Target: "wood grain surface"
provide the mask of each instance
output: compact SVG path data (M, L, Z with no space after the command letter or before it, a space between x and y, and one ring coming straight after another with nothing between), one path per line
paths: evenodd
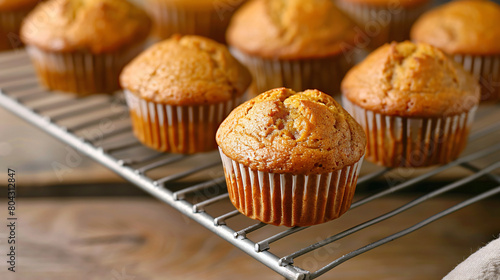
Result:
M2 254L0 276L2 280L20 279L24 280L41 279L59 280L66 279L82 280L105 279L113 280L192 279L221 280L279 279L283 278L194 222L183 216L170 207L151 198L85 198L40 199L18 198L18 265L16 273L8 272L5 262L6 242L6 233L3 225L0 240ZM339 266L319 279L350 279L354 280L375 279L440 279L465 257L500 233L498 198L473 205L409 235L359 256ZM398 229L428 216L438 210L461 201L464 197L447 197L431 201L423 207L382 223L375 231L371 229L356 234L351 238L338 241L328 248L306 257L300 262L306 268L315 268L325 260L333 260L344 252L377 240ZM374 207L360 207L348 213L336 222L317 227L310 231L305 231L284 243L275 245L285 252L296 246L300 247L325 237L341 228L363 221L378 213L373 213ZM403 196L378 200L375 208L382 212L407 202L411 197ZM6 220L5 200L1 200L2 220Z

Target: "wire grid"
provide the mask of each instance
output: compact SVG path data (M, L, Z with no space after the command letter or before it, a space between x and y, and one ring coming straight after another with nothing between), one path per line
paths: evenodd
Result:
M20 51L0 56L0 105L107 167L152 195L170 205L288 279L315 279L346 261L354 257L412 232L438 219L476 202L500 193L500 177L494 173L500 168L499 154L500 150L500 143L469 153L455 161L394 185L388 184L387 188L354 202L351 209L368 204L374 200L402 190L423 182L429 178L455 167L459 167L469 170L471 174L451 183L440 187L398 208L341 232L331 233L329 237L317 242L311 241L311 245L284 256L274 255L271 245L281 240L293 242L294 235L307 227L279 228L254 221L244 228L234 229L227 225L228 221L242 215L235 209L214 215L206 209L229 200L225 187L225 180L223 176L213 176L208 180L172 190L169 186L186 178L214 168L222 170L219 156L213 153L201 158L197 158L186 168L166 176L155 177L148 174L158 168L172 168L194 157L190 156L158 153L150 150L133 137L127 109L120 94L79 98L70 95L51 92L39 87L34 71L25 52ZM308 271L294 265L294 260L327 245L395 216L432 198L473 182L482 182L486 179L494 183L495 186L407 228L332 260L325 266L315 271ZM500 130L500 123L495 122L474 131L468 140L472 142L494 136ZM366 184L391 172L391 168L379 168L359 177L358 186ZM217 187L217 192L193 203L189 198L198 192ZM489 116L500 108L496 105L478 111L478 118ZM268 233L268 237L258 241L251 240L248 235L256 231ZM497 155L484 166L480 166L472 162L491 157ZM104 124L114 123L113 129L102 129ZM68 118L77 120L72 122L67 122ZM132 149L136 153L128 153Z

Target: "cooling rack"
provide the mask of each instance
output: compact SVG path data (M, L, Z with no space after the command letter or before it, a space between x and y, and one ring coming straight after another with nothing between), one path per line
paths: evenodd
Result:
M366 165L362 167L362 174L358 181L358 187L363 186L367 188L374 184L382 188L354 202L351 208L370 207L372 201L430 181L431 177L440 176L454 169L462 169L461 175L443 183L404 205L344 230L338 231L333 226L324 238L309 241L307 246L284 253L275 251L275 243L294 244L300 231L315 229L303 227L288 228L272 226L256 222L243 216L230 206L219 156L215 153L191 156L158 153L143 146L134 138L126 106L120 93L79 98L66 94L48 91L40 87L28 57L23 50L0 55L0 105L14 114L22 118L80 152L100 163L153 196L173 207L281 275L288 279L315 279L356 256L408 234L471 204L500 193L500 177L498 173L500 166L500 143L494 141L500 136L499 105L482 105L478 111L475 123L469 139L469 147L461 158L446 165L427 169L402 180L389 180L397 170ZM309 272L295 262L302 257L360 231L400 214L437 196L461 188L471 188L482 190L471 193L469 198L449 208L435 214L411 226L340 256L331 256L321 268Z

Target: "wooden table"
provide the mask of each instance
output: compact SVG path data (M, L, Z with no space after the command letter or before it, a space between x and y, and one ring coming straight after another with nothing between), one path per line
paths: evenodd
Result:
M1 261L0 279L55 279L86 279L138 280L155 279L204 279L209 280L240 279L284 279L272 271L168 206L148 197L78 198L20 198L18 200L18 270L15 274L7 271L5 261ZM471 206L434 223L416 232L359 256L339 266L320 279L401 279L439 279L472 252L500 233L498 199L491 199ZM312 268L324 258L332 259L332 255L341 254L343 250L379 239L405 225L429 216L438 209L450 206L463 199L459 196L436 199L402 217L391 219L377 227L377 232L370 230L361 232L348 239L337 242L331 247L307 258L304 264ZM336 228L358 223L375 214L368 208L361 207L347 214L335 223ZM380 211L391 209L411 199L411 194L399 197L383 199L375 202ZM320 231L313 230L303 233L303 239L325 237L326 233L324 226ZM5 253L6 237L2 228L1 251ZM2 207L0 212L4 221L6 213Z

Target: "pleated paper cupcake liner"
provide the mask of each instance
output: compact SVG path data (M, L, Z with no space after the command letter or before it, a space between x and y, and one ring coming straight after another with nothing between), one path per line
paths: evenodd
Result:
M224 102L209 105L187 106L176 106L160 104L149 102L138 97L129 91L125 90L125 95L131 116L134 134L143 144L158 151L167 152L189 154L214 150L217 148L215 137L216 132L220 124L239 103L239 99L237 98Z
M430 5L426 3L418 6L407 8L400 6L396 6L396 2L389 7L379 7L341 0L337 0L337 5L357 23L361 29L362 35L362 42L369 48L374 49L384 44L394 41L400 42L409 39L409 35L411 27L418 17L428 9Z
M453 55L454 60L463 66L465 70L473 74L478 80L481 86L481 101L496 101L500 100L500 55L483 56L465 55L459 55Z
M19 36L19 31L23 20L30 11L10 11L8 12L0 12L0 50L4 50L13 49L19 48L23 46Z
M153 2L149 1L146 6L146 8L155 22L154 33L159 39L166 39L170 37L174 34L189 35L197 35L207 37L215 40L221 43L225 43L225 32L229 24L230 18L239 5L238 3L228 7L224 6L226 9L218 11L217 6L212 6L206 9L197 8L188 8L162 1L157 1ZM230 2L235 4L235 1Z
M82 96L97 93L111 93L120 89L119 82L119 75L125 65L143 50L144 44L138 44L115 53L101 54L97 55L85 52L51 52L43 50L34 46L27 46L27 51L33 63L41 83L49 89L65 92L75 93Z
M234 48L231 48L231 53L251 71L254 83L252 84L254 96L271 89L282 87L290 88L296 91L302 91L308 89L317 89L331 95L338 94L341 81L351 65L347 60L343 54L325 58L301 60L272 60L246 54Z
M249 217L269 224L289 226L308 226L323 223L338 218L350 208L363 159L352 165L327 174L303 175L281 174L271 173L253 170L229 158L219 149L223 164L229 196L232 203L241 213Z
M364 129L367 137L367 144L366 159L377 164L389 167L423 167L447 163L456 159L464 149L466 145L470 128L473 121L477 106L468 112L453 116L438 118L410 118L384 115L373 111L364 109L348 100L346 97L342 96L343 107L347 110Z

